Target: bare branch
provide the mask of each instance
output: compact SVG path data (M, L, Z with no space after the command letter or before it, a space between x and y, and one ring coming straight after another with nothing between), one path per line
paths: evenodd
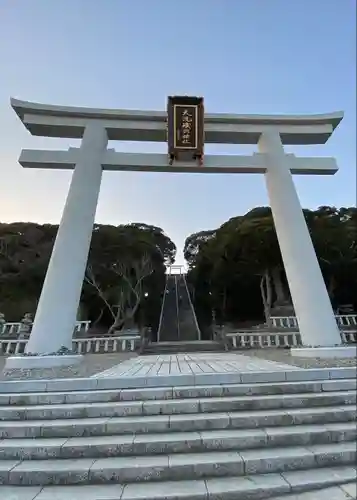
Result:
M111 271L120 278L119 285L115 288L118 290L117 305L109 305L109 301L105 295L95 277L93 270L90 265L88 266L85 279L96 291L110 311L114 321L107 333L111 333L120 328L128 320L132 320L140 304L142 297L143 280L152 273L154 269L150 255L145 253L138 259L117 261L110 266Z
M87 283L94 287L98 294L98 295L103 301L108 308L113 318L115 319L116 315L113 310L105 295L105 294L101 289L96 279L91 265L89 264L88 263L84 279Z

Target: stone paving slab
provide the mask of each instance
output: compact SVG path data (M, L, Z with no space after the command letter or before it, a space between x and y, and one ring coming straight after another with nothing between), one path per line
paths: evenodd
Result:
M325 488L322 490L317 490L309 492L295 494L291 494L272 498L270 500L332 500L356 500L357 495L356 492L356 483L351 483L344 486L338 486L329 488Z
M64 486L46 486L34 500L120 500L125 486L117 483L116 485L98 485ZM0 494L1 496L1 489Z
M357 496L357 474L356 477L356 481L347 484L342 486L341 487L342 490L349 495L355 500L356 500Z
M92 376L92 378L96 378L111 377L116 378L150 377L154 376L158 377L165 376L215 374L224 374L248 372L273 372L275 371L298 370L298 367L279 362L262 359L255 357L249 357L234 353L195 353L193 354L171 354L165 355L143 356L124 361L120 364Z
M38 496L42 489L42 486L31 486L22 488L18 487L8 486L0 486L0 496L1 500L35 500ZM57 500L56 498L52 497L51 500ZM79 498L74 500L80 500ZM90 500L92 499L87 499Z

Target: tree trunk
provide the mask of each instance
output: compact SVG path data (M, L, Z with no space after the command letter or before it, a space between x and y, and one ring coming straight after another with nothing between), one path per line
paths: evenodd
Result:
M272 326L271 315L272 290L271 282L271 278L268 270L267 269L261 279L260 286L262 298L264 309L265 320L268 327Z
M109 328L107 333L110 335L111 335L122 326L124 322L123 318L120 317L120 312L118 312L117 316L115 319L114 323Z
M92 324L92 327L98 326L97 325L101 319L103 315L104 311L104 308L101 308L101 310L99 314L95 320Z
M134 318L130 313L127 317L126 315L123 325L123 330L132 330L137 326L135 323Z
M139 295L135 295L135 303L132 308L128 303L126 308L122 303L122 307L118 307L118 312L114 322L108 330L108 334L112 334L118 329L123 326L125 328L133 328L134 324L134 317L137 311L141 301L141 297ZM123 297L120 298L123 299Z
M140 304L141 300L140 296L136 296L136 302L134 306L130 309L126 309L124 316L124 324L125 328L130 327L128 328L132 328L135 326L134 319L136 313Z
M223 291L222 309L222 315L223 323L225 323L226 314L227 300L227 291L226 286Z
M286 303L287 299L282 279L282 275L280 267L274 267L272 270L272 278L273 284L276 294L276 303L278 304L282 304Z

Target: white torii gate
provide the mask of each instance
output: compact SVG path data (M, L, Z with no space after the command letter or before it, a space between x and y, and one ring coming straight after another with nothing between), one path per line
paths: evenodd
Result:
M23 150L19 160L21 165L28 168L73 169L73 176L40 298L33 327L26 350L32 353L46 353L56 351L63 345L70 348L89 250L103 170L118 170L168 172L222 173L255 173L264 174L275 226L293 303L299 324L302 341L305 346L335 346L342 343L330 301L293 181L292 174L334 175L338 169L334 158L297 157L292 154L285 154L283 144L321 144L326 142L343 117L343 112L321 115L301 116L205 114L205 143L257 144L259 152L246 156L205 155L203 167L179 161L170 167L166 154L121 153L107 148L108 140L166 142L166 112L113 110L45 105L11 99L11 105L32 135L68 138L82 138L80 148L70 148L66 151L40 150ZM21 359L22 367L30 357ZM41 367L45 362L43 356L39 363ZM10 357L7 366L11 365Z

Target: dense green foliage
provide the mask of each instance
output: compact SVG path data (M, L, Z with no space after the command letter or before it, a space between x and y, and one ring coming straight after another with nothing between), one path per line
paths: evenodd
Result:
M83 318L109 326L115 324L120 328L128 321L138 323L143 321L155 329L160 311L162 293L165 281L165 265L175 262L176 246L160 228L143 224L130 224L116 227L107 225L95 225L93 233L87 271L82 293L81 308ZM41 225L30 223L0 224L0 310L10 320L18 320L27 312L34 312L36 307L58 227L50 225Z
M270 208L266 207L257 207L243 216L234 217L217 229L193 234L187 238L184 251L189 266L188 279L195 290L195 308L203 331L211 323L212 311L214 309L218 321L237 323L251 320L256 322L268 321L272 308L291 303L290 296ZM356 308L357 270L357 208L337 208L325 206L314 211L304 210L305 217L315 248L332 303L335 308L345 304L353 304Z
M184 254L189 266L188 278L201 328L209 334L213 310L218 322L234 323L267 321L274 308L291 302L270 208L258 207L244 215L232 218L217 229L193 234L186 239ZM165 280L165 266L175 262L176 246L160 228L139 223L119 226L95 225L81 301L81 311L83 318L113 330L144 323L157 329ZM29 223L0 224L0 309L8 320L19 320L26 312L35 312L58 226ZM353 304L356 308L357 270L357 208L321 207L315 211L303 210L334 308L344 304Z

